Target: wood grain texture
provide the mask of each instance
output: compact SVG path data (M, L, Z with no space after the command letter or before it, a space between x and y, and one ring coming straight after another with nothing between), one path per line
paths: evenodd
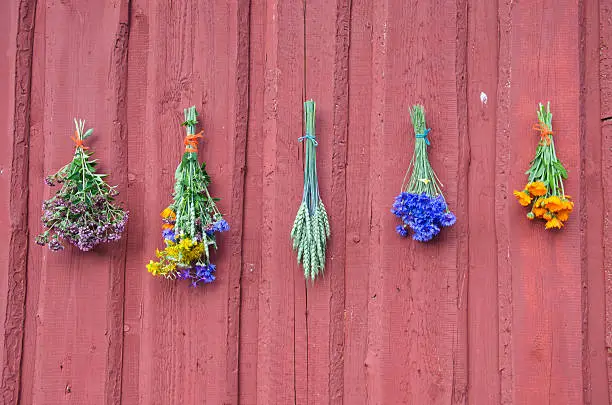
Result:
M112 173L108 181L118 185L120 192L125 190L122 176L128 164L122 141L126 138L124 114L125 102L123 95L125 79L122 75L122 55L126 53L127 3L115 6L99 3L94 6L81 2L58 4L39 2L37 6L37 27L34 40L37 58L33 68L31 113L33 117L31 131L38 138L30 144L30 150L37 158L37 164L30 167L30 189L36 200L31 199L29 216L32 236L40 231L40 208L42 201L55 191L43 186L43 177L56 171L70 160L74 147L71 140L73 117L83 118L96 130L90 140L90 146L100 160L100 170ZM35 345L36 349L24 351L23 400L34 403L67 401L106 403L117 403L121 390L120 384L122 349L123 276L126 245L120 242L110 246L100 247L86 255L68 246L64 254L55 254L41 247L30 249L28 280L28 315L34 316L35 332L26 336L26 343ZM82 35L73 35L77 29Z
M261 229L259 233L261 239L261 271L259 283L258 354L257 394L255 403L306 403L308 391L306 315L306 286L301 268L297 264L295 253L291 249L289 233L302 196L303 161L300 156L300 145L297 140L302 134L302 106L304 90L304 11L302 3L273 0L266 2L264 21L266 27L264 49L258 51L266 54L263 87L263 110L251 112L250 116L255 117L260 113L264 137L259 141L262 152L262 182Z
M612 396L612 265L610 215L612 156L612 2L608 0L501 0L367 1L193 0L21 1L0 5L0 90L5 90L0 123L8 152L0 157L0 217L0 245L0 316L3 403L16 404L444 404L606 404ZM204 136L198 147L213 181L211 189L232 229L219 237L217 282L198 289L150 276L144 267L161 243L159 212L170 202L174 171L183 150L182 108L197 105ZM71 117L82 116L96 129L90 144L131 215L123 240L85 254L70 248L56 255L29 242L40 229L40 203L53 192L41 182L72 155ZM431 132L430 158L459 222L428 245L398 238L390 207L400 187L415 142L407 108L423 102ZM570 176L566 188L576 201L575 213L561 232L544 231L542 224L527 221L511 190L521 187L538 138L531 130L538 101L552 101L557 151ZM323 278L306 284L288 235L303 191L302 102L311 97L317 102L318 169L322 196L333 228Z
M344 388L343 363L344 341L345 215L346 199L345 176L348 111L348 78L349 2L345 0L332 1L306 1L305 14L305 89L306 99L314 99L317 104L316 122L317 148L317 170L321 195L327 211L334 214L329 217L332 235L327 246L327 261L323 278L313 283L308 283L307 293L308 381L308 404L341 403Z
M246 134L248 69L245 38L248 27L245 23L249 4L243 1L176 2L132 1L128 94L130 100L129 115L135 117L128 146L130 158L129 173L131 191L127 198L138 212L132 218L140 229L129 236L128 244L134 253L128 259L129 270L126 309L126 336L123 401L141 401L145 403L199 403L222 404L236 403L238 398L238 339L242 230L241 223ZM207 170L212 179L211 194L222 198L217 207L227 216L232 231L219 237L219 247L212 260L217 266L217 282L203 288L190 288L188 284L150 277L144 265L162 243L159 212L170 203L175 169L183 152L184 129L181 125L184 107L196 105L204 137L199 146L199 158L207 163Z
M526 220L525 209L514 200L509 203L508 211L512 218L509 224L509 251L512 274L513 328L512 326L514 389L514 401L521 403L532 401L540 403L573 404L583 402L582 347L576 343L582 341L582 281L580 265L580 224L583 220L581 202L577 198L574 215L561 232L542 232L543 224ZM531 128L537 120L537 103L551 101L557 154L570 174L564 188L570 196L579 193L581 184L580 172L579 105L580 85L579 64L579 42L580 26L578 5L575 1L557 2L555 8L547 7L545 2L513 4L511 11L510 66L512 75L508 84L510 96L509 166L509 191L523 187L526 181L524 173L532 158L537 142L537 136ZM525 42L535 44L529 53L523 52Z
M370 247L370 285L368 315L369 340L368 365L370 397L374 403L396 402L441 404L451 402L453 387L453 356L457 335L457 249L456 228L445 229L436 242L424 244L402 239L394 232L397 220L389 211L394 198L400 190L404 172L408 166L414 141L408 110L413 104L422 103L425 107L428 127L432 127L430 159L445 185L445 195L453 210L457 205L458 138L456 78L456 6L439 2L412 4L390 1L374 11L374 67L373 90L370 181L372 220ZM433 33L420 29L435 17L438 27Z
M600 0L599 9L600 39L597 51L600 57L599 69L600 85L600 102L601 144L602 156L601 173L610 173L612 168L612 120L609 119L612 115L612 1L606 0ZM603 215L603 236L604 257L605 297L605 341L607 364L608 398L612 398L612 223L612 218L610 201L612 200L612 178L608 175L602 175L603 196L604 200Z
M605 272L601 270L606 268L604 258L605 244L600 243L604 233L605 208L608 200L605 196L604 182L606 177L598 174L602 171L602 148L600 84L599 15L599 1L588 0L582 3L581 46L580 68L581 73L580 120L581 173L580 178L590 180L582 182L580 190L583 220L581 226L582 306L583 310L582 325L583 342L582 355L584 402L588 404L609 403L607 361L605 345L606 324L602 321L605 317Z
M28 253L29 246L28 217L29 187L24 187L29 181L30 133L29 129L32 67L33 55L32 48L34 33L34 21L36 1L23 1L11 5L5 4L2 11L7 37L0 45L7 55L5 64L6 78L1 82L10 98L2 106L6 114L2 122L6 135L2 136L9 152L2 157L2 189L4 212L9 214L2 217L2 223L8 231L2 238L3 246L8 246L1 258L3 273L1 284L3 298L1 302L3 323L1 328L2 356L2 376L0 392L4 403L9 404L19 403L25 317Z
M468 303L468 314L469 380L471 384L469 404L500 404L501 383L499 365L498 313L497 309L498 287L497 244L495 219L499 211L496 207L496 126L498 98L497 94L499 50L499 42L491 39L498 36L497 8L495 2L479 2L470 5L467 18L468 22L467 64L468 76L466 103L469 124L466 135L469 145L469 163L467 193L462 193L468 197L469 239L469 256Z

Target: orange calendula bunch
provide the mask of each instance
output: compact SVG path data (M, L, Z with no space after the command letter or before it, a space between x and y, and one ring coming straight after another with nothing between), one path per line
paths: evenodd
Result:
M570 196L565 194L563 180L567 178L567 172L556 155L552 129L552 116L549 102L546 107L540 102L538 112L539 123L532 127L539 133L540 139L536 151L535 157L531 163L531 167L526 173L528 177L528 182L522 190L515 190L513 194L521 205L526 207L531 206L531 211L526 215L530 220L541 219L545 222L545 229L555 228L560 229L569 218L574 206Z

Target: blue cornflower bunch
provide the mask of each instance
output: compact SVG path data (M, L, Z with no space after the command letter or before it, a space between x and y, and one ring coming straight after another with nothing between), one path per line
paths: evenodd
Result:
M396 227L397 233L403 237L407 237L411 228L413 239L422 242L430 241L439 233L442 227L452 226L456 221L456 217L449 209L441 190L441 185L429 162L427 148L430 144L428 137L430 130L426 128L423 106L415 105L410 113L416 136L415 149L410 165L406 174L406 179L410 173L409 181L403 185L402 191L395 199L391 212L402 220L402 224Z

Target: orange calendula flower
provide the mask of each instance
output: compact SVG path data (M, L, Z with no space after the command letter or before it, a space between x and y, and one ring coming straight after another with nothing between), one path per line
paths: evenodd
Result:
M532 210L533 214L538 218L542 218L547 211L545 208L543 208L537 207L534 203L534 207Z
M557 196L553 196L548 198L545 200L545 207L552 212L557 212L563 209L564 209L564 205L560 198Z
M572 210L568 210L564 209L558 212L557 211L556 217L561 221L566 221L569 219L569 215L571 211Z
M544 183L537 181L539 182L534 182L527 184L526 189L531 195L536 196L542 196L546 194L547 193L547 189Z
M547 222L545 226L546 229L556 228L560 229L563 225L562 221L557 218L558 217L554 217L547 221Z
M568 200L562 200L563 210L568 210L570 213L573 209L574 205L574 203Z
M513 193L514 195L522 206L526 206L530 204L532 200L532 197L523 191L516 191L516 189Z
M166 218L166 219L170 218L171 219L175 218L176 214L168 207L167 206L160 214L162 218Z
M543 218L548 221L552 219L553 218L552 213L551 213L547 211L548 212L544 213Z
M163 223L162 225L162 229L166 230L170 230L174 228L174 224L167 223Z

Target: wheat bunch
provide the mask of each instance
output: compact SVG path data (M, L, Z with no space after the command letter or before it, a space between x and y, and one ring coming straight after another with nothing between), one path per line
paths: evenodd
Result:
M319 194L318 182L316 168L316 148L317 144L315 136L315 101L309 100L304 103L306 134L299 140L305 142L305 156L304 189L302 201L296 216L291 233L291 238L293 242L293 249L297 251L297 261L303 265L305 278L313 280L323 272L325 264L325 255L327 240L330 236L330 228L328 216Z

